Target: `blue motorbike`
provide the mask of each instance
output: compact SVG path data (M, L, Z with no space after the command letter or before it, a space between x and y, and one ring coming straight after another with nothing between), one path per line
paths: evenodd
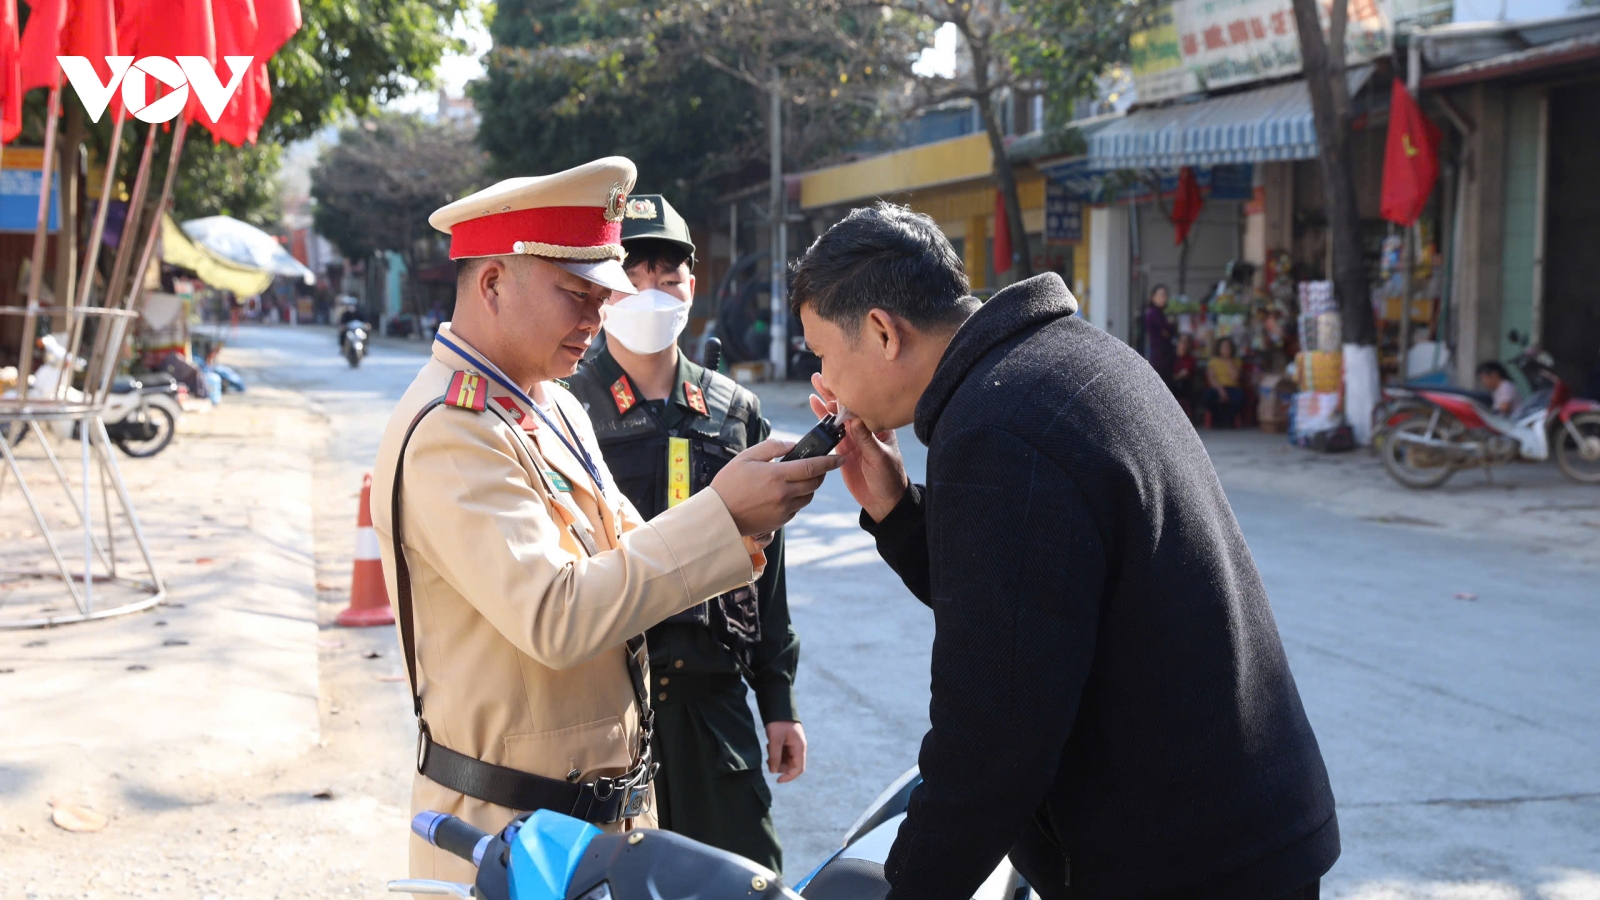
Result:
M888 891L882 866L921 774L914 768L890 785L847 830L842 847L790 889L773 872L747 859L666 831L642 830L610 835L585 822L546 809L518 817L497 834L488 834L455 817L424 811L412 821L412 830L433 845L473 863L479 869L474 885L415 879L388 882L389 891L493 900L816 900L883 900ZM1033 893L1007 860L979 888L972 900L1029 900Z

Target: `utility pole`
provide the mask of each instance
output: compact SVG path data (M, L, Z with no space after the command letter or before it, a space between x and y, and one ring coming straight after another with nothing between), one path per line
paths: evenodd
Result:
M778 68L774 65L771 74L769 125L770 153L770 175L768 212L770 261L770 342L769 356L774 380L786 380L787 344L786 260L786 202L782 173L781 85Z

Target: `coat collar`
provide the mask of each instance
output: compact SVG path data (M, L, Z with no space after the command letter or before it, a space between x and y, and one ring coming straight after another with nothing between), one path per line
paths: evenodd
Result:
M932 379L917 404L914 425L917 438L927 445L942 412L973 366L992 349L1022 332L1077 313L1077 302L1059 275L1047 272L1010 286L998 292L961 325L944 352Z

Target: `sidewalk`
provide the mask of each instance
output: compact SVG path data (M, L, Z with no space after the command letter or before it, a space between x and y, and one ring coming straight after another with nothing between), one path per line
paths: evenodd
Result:
M1459 471L1439 489L1420 491L1403 488L1389 476L1376 454L1365 448L1341 454L1322 454L1289 445L1283 436L1252 430L1201 432L1224 489L1300 500L1341 515L1399 527L1436 530L1471 538L1521 545L1536 554L1554 553L1580 562L1600 563L1600 487L1578 484L1567 479L1553 463L1508 465L1493 468L1488 476L1481 470Z
M273 782L318 745L318 643L312 539L312 454L323 426L296 394L254 386L204 415L185 415L173 445L153 459L118 459L169 593L167 603L143 613L44 630L0 632L0 806L0 857L5 860L7 896L130 896L152 886L186 896L236 892L241 875L213 859L265 838L248 827L282 790L307 798L311 785ZM85 804L111 817L99 834L73 834L52 826L49 802L55 799ZM183 863L197 854L214 856L198 866ZM7 495L6 510L20 501Z

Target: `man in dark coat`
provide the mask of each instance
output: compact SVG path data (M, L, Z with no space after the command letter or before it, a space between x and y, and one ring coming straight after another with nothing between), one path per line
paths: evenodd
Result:
M1042 898L1313 898L1340 849L1328 775L1295 687L1258 572L1200 440L1159 377L1135 351L1076 316L1076 301L1053 273L1007 287L982 306L970 296L959 257L930 218L888 204L856 210L817 240L797 266L791 300L823 365L812 407L820 413L836 400L855 414L839 451L848 458L842 472L882 556L934 615L930 720L920 755L922 777L884 869L894 900L966 900L1006 854ZM891 430L912 423L928 450L926 487L908 483Z

